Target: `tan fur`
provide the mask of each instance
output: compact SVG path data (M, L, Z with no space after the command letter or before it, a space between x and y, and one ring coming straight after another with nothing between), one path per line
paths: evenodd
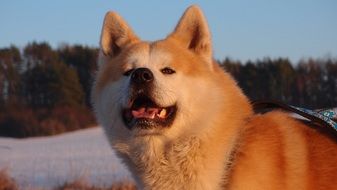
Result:
M241 145L238 151L229 186L233 189L336 189L333 179L336 178L337 172L336 160L337 162L336 140L296 121L290 118L287 114L279 112L272 112L267 114L254 116L251 120L245 127L246 128Z
M135 35L127 24L118 14L110 12L106 15L102 31L101 42L100 66L92 94L97 119L104 128L111 145L126 164L134 176L140 188L145 189L310 189L336 189L334 180L337 176L337 147L336 140L311 128L289 117L287 113L275 111L262 115L255 115L248 100L231 76L223 71L212 59L211 39L207 24L201 10L196 6L191 6L184 14L173 33L163 40L152 42L143 42ZM148 129L127 129L121 119L120 109L126 104L129 93L129 77L123 76L124 72L130 69L144 67L151 70L155 78L153 96L163 107L171 105L176 102L178 108L177 115L173 123L169 128ZM163 75L159 70L166 67L170 67L176 70L176 74L168 76Z

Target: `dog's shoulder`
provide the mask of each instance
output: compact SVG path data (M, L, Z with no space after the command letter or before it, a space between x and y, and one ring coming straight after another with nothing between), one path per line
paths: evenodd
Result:
M325 150L330 147L337 147L337 141L334 135L331 131L327 130L323 127L318 126L312 123L297 119L291 116L288 112L278 111L273 111L263 114L257 114L252 117L251 118L245 127L244 133L243 133L246 139L245 141L252 141L259 143L259 141L266 142L275 142L285 144L290 143L287 145L292 146L297 141L302 141L309 146L304 147L310 149L311 144L315 145L315 149L319 147L322 148L319 150Z
M233 170L233 186L238 189L249 187L249 186L260 187L260 189L270 189L267 187L273 187L273 189L305 189L315 187L312 189L331 189L335 188L333 181L337 176L337 142L334 138L306 125L302 122L292 118L289 114L279 111L274 111L264 114L258 114L253 116L247 124L241 137L241 143L238 149ZM248 182L244 184L238 183L238 178L234 176L240 176L240 180L245 180Z

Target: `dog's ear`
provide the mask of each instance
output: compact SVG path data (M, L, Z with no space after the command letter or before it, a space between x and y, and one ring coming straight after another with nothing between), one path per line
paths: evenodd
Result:
M181 18L173 33L168 36L168 38L174 38L177 40L185 47L207 59L212 60L212 53L211 36L209 31L207 22L203 14L201 9L195 5L191 5L185 12Z
M107 56L115 56L120 52L122 48L129 44L139 41L138 37L136 36L132 30L124 20L117 13L109 11L105 16L102 30L101 35L100 44L104 54Z

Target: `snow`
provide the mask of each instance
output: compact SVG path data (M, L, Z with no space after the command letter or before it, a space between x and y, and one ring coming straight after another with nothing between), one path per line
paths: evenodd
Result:
M0 138L0 169L6 169L10 176L14 178L20 187L20 189L33 189L40 188L49 189L77 179L84 179L90 184L102 186L103 185L108 186L115 182L127 180L132 181L130 174L121 163L110 147L104 135L103 130L99 127L87 129L50 137L42 137L23 139Z

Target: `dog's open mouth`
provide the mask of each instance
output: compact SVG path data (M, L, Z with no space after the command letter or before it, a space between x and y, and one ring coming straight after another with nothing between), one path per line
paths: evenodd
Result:
M176 104L168 107L160 107L153 101L148 96L143 95L131 100L130 100L128 108L122 110L123 119L127 127L130 129L137 127L145 129L160 127L169 127L172 123L174 119L177 109Z

